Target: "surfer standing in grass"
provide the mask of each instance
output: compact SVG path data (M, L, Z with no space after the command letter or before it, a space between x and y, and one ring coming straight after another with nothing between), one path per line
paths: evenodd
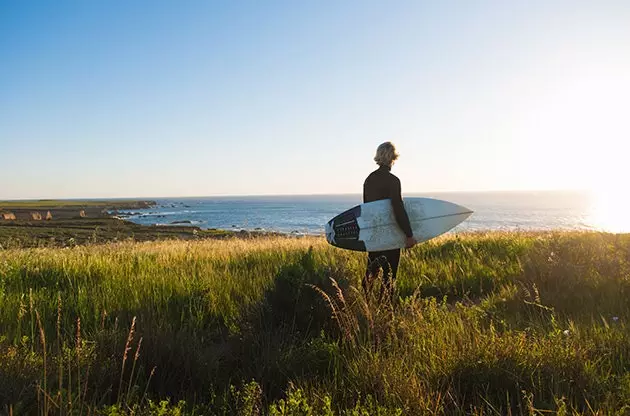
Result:
M380 166L365 179L363 191L363 203L390 198L394 214L398 225L406 235L406 248L412 248L417 242L414 238L408 216L402 201L400 180L390 172L392 165L399 156L392 142L385 142L378 146L374 160ZM377 275L379 267L383 269L383 286L391 300L393 294L393 290L400 258L400 249L369 252L367 271L362 283L366 294L370 291L371 278Z

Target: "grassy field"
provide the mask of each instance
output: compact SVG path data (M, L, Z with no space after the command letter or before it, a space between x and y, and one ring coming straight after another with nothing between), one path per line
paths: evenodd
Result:
M27 414L276 415L515 414L630 414L630 236L589 233L492 233L444 237L404 252L394 301L379 300L378 279L368 295L361 293L364 255L332 248L319 238L269 238L190 241L135 242L56 248L17 248L0 251L0 413Z

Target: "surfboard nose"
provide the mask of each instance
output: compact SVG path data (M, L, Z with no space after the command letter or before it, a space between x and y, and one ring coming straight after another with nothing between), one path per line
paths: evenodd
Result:
M474 213L474 211L462 205L457 204L452 202L437 200L441 205L441 210L447 215L453 215L462 216L463 219L467 218Z
M473 210L461 205L456 204L452 204L456 206L458 210L462 215L466 215L466 219L467 218L475 212Z

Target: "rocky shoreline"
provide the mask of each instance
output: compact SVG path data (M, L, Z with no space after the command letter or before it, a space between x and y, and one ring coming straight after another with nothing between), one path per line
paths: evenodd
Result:
M123 218L126 214L134 213L134 210L151 208L158 205L153 201L42 201L38 204L34 201L0 201L0 249L32 247L69 247L85 244L102 244L123 241L183 240L237 238L251 238L290 235L282 233L262 230L237 230L203 229L186 220L176 221L172 224L154 225L139 225Z
M41 200L39 201L0 201L0 222L17 221L52 221L76 219L76 220L88 218L92 219L113 217L112 212L117 212L121 210L147 209L156 205L155 201L136 200L120 201L85 201Z

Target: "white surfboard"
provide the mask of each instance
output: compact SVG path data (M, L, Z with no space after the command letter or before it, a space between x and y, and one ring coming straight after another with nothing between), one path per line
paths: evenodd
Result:
M358 205L338 215L329 221L325 227L327 241L334 246L351 250L362 251L379 251L403 248L407 238L396 222L390 198ZM407 212L415 239L419 242L423 242L447 232L468 218L474 212L467 208L450 202L428 198L404 198L404 205Z

